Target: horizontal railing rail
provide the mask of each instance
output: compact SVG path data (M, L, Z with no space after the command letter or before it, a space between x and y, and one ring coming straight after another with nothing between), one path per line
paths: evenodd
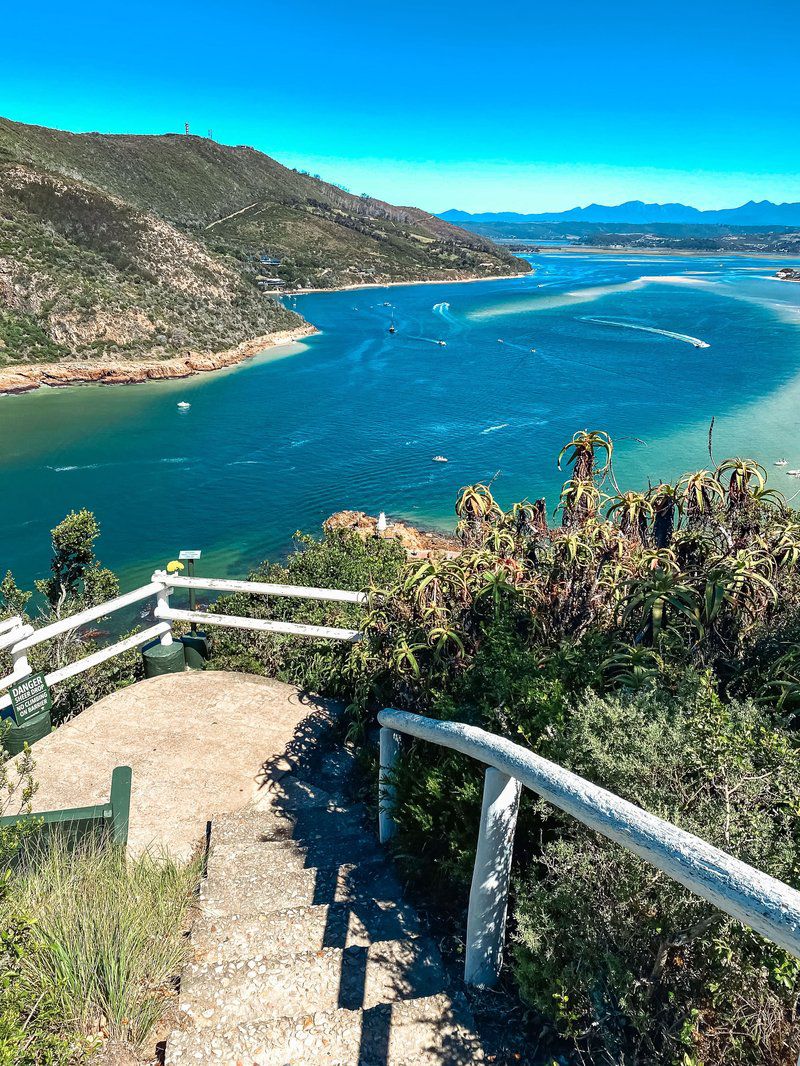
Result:
M191 623L290 635L311 638L357 642L362 636L358 630L232 615L224 615L208 611L183 610L170 607L167 594L160 597L154 614L161 621L181 621ZM153 576L154 581L161 581L170 588L182 588L220 592L242 592L254 595L299 598L351 603L363 605L367 598L365 593L342 590L198 577L178 577L157 571Z
M481 817L469 904L465 977L469 984L490 985L496 981L501 966L513 842L521 785L526 787L593 830L622 845L720 909L800 958L800 892L693 835L513 742L468 724L440 721L393 709L385 709L377 716L382 727L380 737L379 826L381 843L389 840L396 833L394 772L404 734L457 751L487 765Z
M363 604L367 602L367 594L363 592L249 581L168 575L169 584L176 588L190 588L220 592L242 592L252 594Z
M206 611L195 611L158 607L155 616L162 620L176 621L249 630L259 632L286 634L309 638L318 638L354 642L359 640L361 636L360 631L341 628L252 618L241 616L222 615Z
M34 672L27 655L33 648L146 600L154 598L154 624L64 666L46 673L46 683L51 686L69 679L140 646L156 640L167 646L173 642L173 623L177 621L285 634L302 637L354 642L361 638L360 630L224 615L208 611L188 611L172 608L169 601L173 588L202 589L217 592L240 592L263 596L276 596L364 605L367 598L363 592L212 578L184 577L156 570L148 584L93 607L57 620L37 629L18 616L0 621L0 651L11 655L12 672L0 678L0 720L11 716L11 698L6 689Z

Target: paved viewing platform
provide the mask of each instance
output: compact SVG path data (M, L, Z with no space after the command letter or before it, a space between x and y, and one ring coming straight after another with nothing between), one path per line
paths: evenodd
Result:
M200 671L158 676L112 693L36 744L32 750L36 762L35 777L40 787L34 800L34 810L84 806L100 802L107 796L112 769L119 764L131 765L133 774L128 848L133 855L147 849L166 849L177 858L187 858L204 841L207 824L214 815L234 812L268 794L273 777L287 767L286 754L299 753L334 716L338 705L306 695L292 686L255 675L216 671Z

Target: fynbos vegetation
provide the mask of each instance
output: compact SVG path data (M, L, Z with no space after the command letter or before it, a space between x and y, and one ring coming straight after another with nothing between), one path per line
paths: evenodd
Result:
M488 485L467 486L456 505L462 549L454 558L403 562L392 544L331 535L322 543L308 543L272 579L373 587L366 640L351 650L293 645L264 636L232 634L217 643L218 663L268 668L292 680L350 696L355 735L370 725L374 707L391 705L479 725L530 747L791 884L796 880L800 853L799 780L795 715L800 702L800 588L800 521L783 498L768 487L765 471L752 460L733 458L641 492L621 489L614 478L612 440L601 432L580 432L559 457L568 475L552 526L543 500L501 509ZM791 1066L800 1050L796 1026L800 963L618 847L525 795L517 834L515 890L511 910L511 966L519 990L551 1035L566 1041L571 1061L616 1064ZM421 744L408 747L399 771L399 857L410 856L408 872L438 886L451 909L456 888L466 898L481 796L480 769L461 757ZM339 608L339 624L359 624L349 608ZM320 607L305 606L303 618L321 620ZM242 614L248 607L237 600L221 606Z
M559 457L567 479L552 517L543 499L501 508L490 485L467 485L457 499L459 551L411 561L395 542L329 531L321 542L304 536L284 566L264 566L254 576L271 581L369 590L369 611L350 605L222 597L216 610L364 628L365 640L348 647L238 630L215 635L213 666L266 673L349 701L352 739L370 737L376 708L389 705L482 726L531 748L788 883L796 883L800 858L800 763L797 757L797 714L800 707L800 519L754 460L733 457L641 492L617 484L613 442L605 433L582 431L569 441ZM544 1049L556 1050L563 1062L635 1066L794 1066L800 1049L796 1020L800 987L800 963L627 852L525 794L517 833L506 980L530 1007ZM454 916L459 933L473 859L482 783L477 764L427 745L408 744L399 765L397 857ZM76 514L54 532L53 579L39 587L54 612L62 601L111 591L91 549L96 530L89 516ZM8 576L1 589L7 611L25 609L25 596ZM68 698L65 714L78 709L87 692ZM374 797L374 767L367 792Z
M0 364L81 359L163 359L193 352L213 354L266 334L303 325L301 318L258 290L257 277L277 274L286 285L330 288L350 284L508 274L527 269L527 265L480 236L470 234L424 212L353 195L318 179L289 169L249 147L227 147L199 137L78 135L0 120Z

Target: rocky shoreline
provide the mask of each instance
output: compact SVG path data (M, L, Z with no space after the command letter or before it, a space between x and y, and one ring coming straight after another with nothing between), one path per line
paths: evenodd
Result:
M309 323L294 329L276 332L260 336L218 353L189 353L185 356L161 360L123 360L119 362L72 361L0 367L0 395L12 395L26 393L42 387L64 387L80 384L122 385L143 383L154 380L180 379L233 366L275 346L315 334L319 331Z
M44 387L65 387L80 384L119 385L138 384L154 380L180 379L233 366L279 344L316 334L317 328L308 323L295 329L266 334L219 353L190 352L185 356L161 360L129 359L113 362L68 360L50 363L10 365L0 368L0 396L22 394ZM455 278L392 282L346 286L330 289L298 289L295 293L344 291L354 289L427 284L464 283L521 277L531 271L485 277L473 275Z
M326 531L346 530L366 539L379 536L383 539L396 541L403 547L410 558L454 558L461 552L462 546L455 536L436 532L421 530L404 521L391 519L387 523L385 529L379 532L377 518L360 511L341 511L330 516L322 525Z

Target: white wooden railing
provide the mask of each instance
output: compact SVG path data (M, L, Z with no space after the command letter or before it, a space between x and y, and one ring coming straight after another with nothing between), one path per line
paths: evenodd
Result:
M482 809L468 911L465 981L487 987L496 981L501 967L513 843L521 786L525 786L592 829L632 851L675 880L794 955L800 958L800 892L739 860L704 841L517 744L470 725L435 720L407 712L385 708L378 716L380 731L379 826L381 843L389 840L396 833L394 773L403 733L457 751L486 764Z
M342 590L272 584L270 583L169 575L157 570L152 579L163 585L154 614L160 621L178 621L308 637L354 642L360 639L360 631L354 630L244 617L176 609L169 606L169 597L172 587L219 592L241 592L258 595L291 597L358 604L366 603L366 593ZM170 632L161 638L162 643L169 644L172 638Z
M361 638L361 631L339 628L223 615L207 612L178 610L170 607L170 596L174 588L202 589L218 592L243 592L253 594L362 604L367 601L364 593L341 590L195 577L183 577L156 570L149 584L91 608L36 629L17 616L0 622L0 650L11 654L12 673L0 678L0 717L12 703L7 688L33 672L27 655L31 649L50 640L78 630L90 623L147 600L155 598L155 624L65 666L47 673L46 682L51 686L87 671L108 660L155 640L165 644L172 643L173 622L179 621L301 636L354 642Z

